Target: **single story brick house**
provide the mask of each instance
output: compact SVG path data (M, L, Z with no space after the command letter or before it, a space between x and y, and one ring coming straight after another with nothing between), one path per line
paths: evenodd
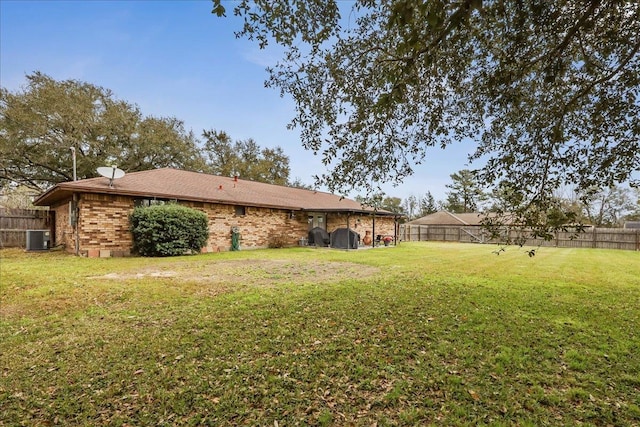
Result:
M202 251L213 252L229 250L231 246L231 229L236 226L241 234L241 248L265 248L273 237L285 238L289 245L298 245L311 228L320 227L329 232L339 228L346 228L361 234L397 236L397 217L391 212L374 210L350 199L324 192L275 185L229 177L225 177L168 168L130 173L113 181L103 177L60 183L39 196L33 203L38 206L49 206L52 228L50 247L63 245L66 251L86 256L125 256L130 254L133 242L130 230L129 215L135 207L172 201L207 213L209 220L209 239Z

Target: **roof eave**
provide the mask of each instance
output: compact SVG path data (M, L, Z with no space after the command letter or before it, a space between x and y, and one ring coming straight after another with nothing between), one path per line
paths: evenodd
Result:
M402 217L402 215L391 212L383 211L378 211L362 209L350 208L299 208L303 211L314 212L318 212L333 213L337 212L341 213L345 213L364 214L380 216L387 216Z
M79 185L73 183L61 183L51 188L38 197L33 204L37 206L51 206L57 202L66 198L71 197L73 193L83 193L106 194L134 197L151 197L173 199L184 201L207 203L231 205L240 205L263 208L313 212L332 212L365 214L383 216L396 216L396 214L385 212L376 212L364 209L344 208L337 207L332 208L307 207L292 205L280 205L261 203L249 203L242 201L237 201L197 197L176 197L176 195L165 193L151 193L147 192L126 190L124 191L115 187L98 188Z

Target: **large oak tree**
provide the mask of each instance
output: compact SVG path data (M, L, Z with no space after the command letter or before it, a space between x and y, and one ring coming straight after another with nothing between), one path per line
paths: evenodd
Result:
M110 90L88 83L75 80L57 81L41 72L27 75L27 85L23 90L12 92L4 88L0 88L0 185L10 189L24 186L39 191L57 183L73 179L72 146L77 155L77 175L79 179L94 177L98 166L115 165L128 172L146 170L163 167L171 167L230 176L235 174L247 179L283 185L289 182L289 159L280 147L261 147L252 139L232 142L226 133L212 130L203 132L204 143L197 139L191 130L186 131L182 121L173 117L144 117L136 105L116 99Z
M192 132L186 131L182 122L175 118L144 117L137 106L115 98L111 91L91 84L75 80L57 81L42 73L37 72L27 76L27 85L16 93L0 87L0 182L5 186L10 183L24 185L39 191L56 183L74 179L71 147L75 149L77 160L77 177L81 179L97 176L96 167L116 165L126 171L136 171L162 167L174 167L202 171L206 166Z
M269 70L268 84L293 97L298 110L290 125L300 129L303 146L320 155L329 172L318 178L334 191L369 188L374 193L379 182L402 182L418 164L428 162L428 149L468 140L476 141L476 149L469 154L486 186L501 184L517 191L509 210L530 226L547 222L555 188L565 185L588 188L594 185L607 186L635 179L640 168L640 74L640 2L612 0L509 1L505 0L356 0L349 9L335 0L242 0L234 4L233 13L245 19L236 35L258 41L261 47L274 42L287 48L282 60ZM224 16L226 2L213 0L213 13Z

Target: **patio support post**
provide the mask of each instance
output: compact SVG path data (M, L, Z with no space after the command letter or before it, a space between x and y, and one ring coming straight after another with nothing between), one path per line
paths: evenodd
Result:
M375 247L376 238L375 229L376 217L375 212L376 214L375 208L373 212L372 231L372 241L371 243L372 247Z
M394 245L398 245L398 235L399 221L399 217L394 215Z

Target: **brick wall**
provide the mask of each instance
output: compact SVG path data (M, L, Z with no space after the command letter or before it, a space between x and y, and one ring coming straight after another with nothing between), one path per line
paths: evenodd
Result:
M285 240L288 245L297 245L300 238L307 236L307 222L305 214L295 212L292 219L289 210L249 207L245 207L245 215L236 215L235 206L193 202L184 202L180 204L202 211L207 214L209 221L209 239L202 251L209 252L225 251L231 248L231 227L238 227L241 235L240 248L267 248L271 239L275 236L285 236ZM125 256L129 254L133 245L128 216L134 207L133 198L124 196L89 194L82 194L79 201L80 213L79 220L80 254L92 256ZM67 251L71 252L75 251L74 230L68 223L68 200L56 208L56 235L60 242L65 241Z
M132 247L133 242L131 233L129 229L129 215L133 209L134 203L132 197L98 194L82 194L79 203L80 214L79 218L80 252L92 256L117 256L128 255Z
M67 252L74 252L75 245L74 236L74 229L69 222L69 207L70 199L69 199L50 207L50 210L55 211L55 225L54 229L55 237L54 236L56 246L63 246Z
M209 220L209 239L203 251L208 252L226 251L230 249L232 227L237 227L241 235L240 248L266 248L274 237L282 238L287 245L297 245L300 239L308 235L308 214L304 212L292 212L288 210L251 207L245 207L245 215L236 215L236 206L218 204L191 202L184 202L180 204L205 212ZM80 214L78 219L80 255L93 256L125 256L129 254L133 244L129 226L129 215L135 206L133 198L125 196L94 194L81 194L78 203ZM74 228L69 223L69 199L51 208L56 211L56 242L64 244L68 252L75 252ZM372 230L372 217L351 215L349 219L352 228L364 238L365 230ZM327 230L330 232L337 228L346 227L347 215L328 213L327 218ZM376 234L386 234L393 235L394 223L392 218L376 217Z
M220 251L229 250L231 246L231 237L232 227L237 227L241 235L240 248L267 248L270 241L274 236L284 236L287 245L297 245L300 238L307 236L307 225L306 216L298 212L294 213L292 218L289 210L250 207L246 207L244 215L236 215L235 206L231 205L185 202L185 205L204 212L209 216L209 240L204 251Z

